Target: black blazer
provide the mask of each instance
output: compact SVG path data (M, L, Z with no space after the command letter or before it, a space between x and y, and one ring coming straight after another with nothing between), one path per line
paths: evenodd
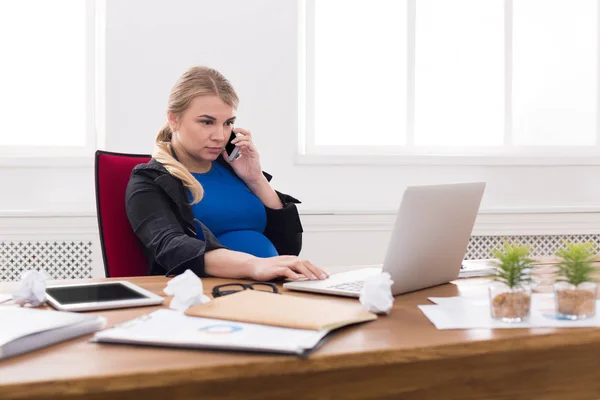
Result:
M162 164L153 159L147 163L138 165L133 169L126 191L126 210L129 221L134 231L143 245L149 264L148 275L177 275L189 268L199 276L208 276L205 272L204 257L205 252L224 247L201 221L198 221L203 231L204 240L197 239L195 219L183 183L177 178L169 174ZM264 234L273 244L280 255L299 255L302 245L302 227L295 203L301 202L291 196L275 191L283 204L283 209L272 209L265 206L267 221ZM235 175L235 173L229 164L220 155L217 161ZM268 181L272 176L263 172Z

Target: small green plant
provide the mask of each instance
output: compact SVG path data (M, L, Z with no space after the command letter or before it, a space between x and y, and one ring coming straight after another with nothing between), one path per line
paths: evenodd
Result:
M495 259L492 263L496 270L497 274L493 276L494 280L503 283L512 289L521 288L525 285L532 282L531 271L533 268L533 260L529 258L530 248L526 245L521 245L505 243L503 249L493 249L492 254Z
M565 243L565 247L559 249L555 254L561 259L556 268L556 272L561 278L557 281L563 281L576 286L584 282L592 282L596 281L591 276L595 269L593 265L596 259L596 246L592 243L589 242L585 243Z

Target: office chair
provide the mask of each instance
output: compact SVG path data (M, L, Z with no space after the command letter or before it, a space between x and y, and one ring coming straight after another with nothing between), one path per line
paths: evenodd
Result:
M130 225L126 214L125 199L125 192L132 169L137 165L148 161L152 158L148 155L126 154L109 152L97 150L95 154L95 184L97 215L102 253L106 277L126 277L147 275L148 265L142 246Z

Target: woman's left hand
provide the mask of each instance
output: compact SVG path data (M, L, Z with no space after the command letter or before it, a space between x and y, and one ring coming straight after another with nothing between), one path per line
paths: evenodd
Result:
M228 160L228 155L225 149L222 153L223 158L228 161L238 177L244 181L248 185L255 184L264 178L261 167L259 154L256 147L252 141L252 136L250 131L240 128L236 128L232 131L235 133L240 133L244 136L239 135L231 142L241 149L240 150L238 158L230 162Z

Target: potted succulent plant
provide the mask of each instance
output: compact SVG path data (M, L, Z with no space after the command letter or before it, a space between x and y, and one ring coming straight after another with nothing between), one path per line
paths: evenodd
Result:
M494 282L489 288L491 313L492 317L507 322L520 322L525 320L529 317L531 302L531 271L533 267L533 261L529 257L530 250L528 246L524 245L508 244L507 242L502 250L495 249L492 253L495 259L492 263L496 271L496 275L493 276Z
M583 319L594 316L596 311L596 302L597 282L591 277L595 269L593 265L596 259L595 252L595 247L593 243L566 243L564 247L558 250L556 253L560 260L556 267L557 281L554 285L556 312L559 317L575 320L579 319Z

